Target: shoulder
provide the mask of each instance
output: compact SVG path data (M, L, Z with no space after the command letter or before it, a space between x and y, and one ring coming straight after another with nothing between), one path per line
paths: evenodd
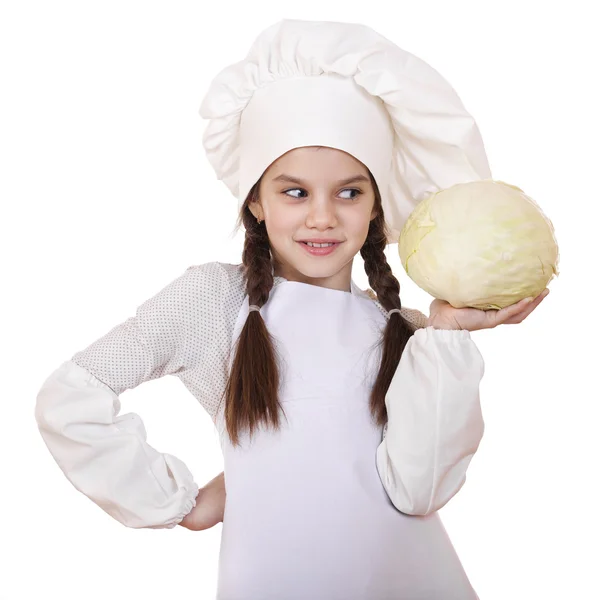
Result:
M226 292L228 285L228 278L220 263L212 262L198 265L193 265L188 267L176 277L163 286L151 297L142 304L138 310L146 311L157 310L164 312L175 311L179 312L185 307L190 307L198 299L208 302L214 300L218 302L219 296Z
M189 266L180 278L182 284L200 303L202 308L221 311L240 307L245 295L245 286L243 270L243 264L233 264L216 261Z
M402 307L400 314L417 329L424 328L427 326L428 317L419 310L405 307ZM364 294L372 300L373 300L383 314L387 316L387 312L379 302L375 293L370 287L364 291Z
M235 291L240 288L243 288L243 274L242 265L232 264L217 261L213 261L197 265L188 266L182 277L188 285L197 286L207 292L220 293L226 291Z
M214 317L226 314L240 307L244 297L243 271L237 266L214 261L196 265L188 266L183 272L138 307L137 316L140 321L161 322L164 328L185 328L194 322L210 322Z

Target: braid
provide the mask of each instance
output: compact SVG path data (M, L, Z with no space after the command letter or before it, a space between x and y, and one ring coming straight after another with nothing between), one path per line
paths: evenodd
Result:
M225 393L226 402L225 411L227 430L233 445L239 444L239 433L241 429L248 429L251 436L261 421L278 429L280 404L278 399L279 377L273 340L259 311L250 311L236 343L235 354ZM246 232L242 257L246 289L249 299L249 304L264 305L267 301L274 282L270 252L270 246L265 224L258 224L247 205L258 198L258 183L251 191L237 223L243 223Z
M270 253L270 246L265 222L259 225L249 209L243 211L243 222L246 232L242 257L246 290L249 297L249 303L261 306L266 303L274 283Z
M378 300L383 307L388 311L394 308L401 309L400 290L400 285L393 273L385 255L386 239L384 231L384 224L382 212L370 224L368 236L360 252L364 260L364 265L370 286L376 292Z
M370 223L368 234L364 244L360 251L370 286L376 293L377 299L386 311L402 308L400 297L400 285L393 273L384 252L387 242L387 230L381 204L381 200L377 186L371 175L372 184L376 194L376 205L379 209L377 215ZM380 368L370 396L370 409L378 425L385 425L387 421L387 411L385 403L385 396L396 370L406 344L415 331L401 313L395 312L389 316L381 342L383 348Z

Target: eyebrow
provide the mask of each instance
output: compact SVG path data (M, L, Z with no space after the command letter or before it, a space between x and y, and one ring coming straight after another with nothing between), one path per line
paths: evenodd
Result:
M286 174L282 174L272 179L273 182L280 181L285 181L302 185L306 185L306 182L298 178L296 178ZM361 181L368 182L369 180L365 175L359 174L346 179L341 180L335 183L338 185L346 185L350 183Z

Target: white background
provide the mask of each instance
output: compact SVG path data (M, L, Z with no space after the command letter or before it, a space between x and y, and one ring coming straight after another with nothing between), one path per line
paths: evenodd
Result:
M439 513L471 581L482 600L600 598L598 391L598 286L596 261L598 234L599 45L593 3L411 1L351 3L343 2L157 2L124 0L31 2L3 2L0 15L1 96L0 100L3 413L0 446L1 475L0 600L214 598L221 524L208 531L129 529L112 519L68 482L45 447L34 420L35 397L45 378L62 362L135 312L135 308L192 265L214 260L239 264L244 233L231 237L238 204L207 162L200 139L205 125L197 110L213 76L227 65L242 59L260 31L282 18L362 22L435 67L453 85L480 127L494 178L517 185L537 201L554 224L560 249L559 277L550 283L550 295L524 323L471 333L487 363L481 394L486 431L462 489ZM122 413L136 412L144 418L149 444L184 460L202 486L222 470L222 454L209 416L176 378L162 378L122 394ZM394 245L388 247L388 259L401 284L402 304L428 313L431 297L407 278ZM363 289L368 286L359 255L352 275Z

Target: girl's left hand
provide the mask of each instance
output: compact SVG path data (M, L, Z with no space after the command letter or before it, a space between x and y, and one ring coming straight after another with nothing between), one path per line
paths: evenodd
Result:
M493 328L501 324L512 324L521 323L541 302L549 293L548 287L529 304L523 300L500 310L482 310L469 307L457 309L444 300L434 299L430 306L430 314L427 325L435 328L473 331Z
M188 514L182 520L179 525L193 531L199 531L208 529L223 521L226 499L226 490L224 476L224 472L222 472L200 489L196 498L196 504Z

